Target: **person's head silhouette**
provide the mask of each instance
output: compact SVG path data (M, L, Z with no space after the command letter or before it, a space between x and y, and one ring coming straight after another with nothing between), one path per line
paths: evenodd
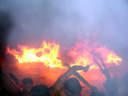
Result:
M34 86L31 90L31 96L50 96L50 92L47 86L43 85L38 85Z
M71 78L67 80L64 82L64 90L66 95L69 96L80 96L81 90L82 88L79 81L75 78Z
M24 78L22 81L24 90L26 91L30 91L33 85L33 82L31 78L27 77L28 78Z

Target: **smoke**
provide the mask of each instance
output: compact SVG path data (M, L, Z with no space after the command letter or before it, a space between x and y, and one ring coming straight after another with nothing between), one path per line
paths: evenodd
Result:
M9 30L11 29L12 25L11 16L7 6L4 5L6 5L5 2L4 2L1 0L0 3L0 64L2 60L3 61L5 54L5 48L7 43L7 39L9 34Z
M89 39L93 39L94 37L96 42L104 43L102 44L105 45L113 49L118 52L126 58L128 57L127 53L128 43L127 45L128 37L127 39L128 33L128 12L127 14L128 6L128 2L125 1L127 0L1 0L0 3L0 41L4 42L0 45L4 46L6 42L11 46L15 46L18 44L26 44L37 45L43 41L41 40L54 40L65 46L69 46L75 42L76 42L78 38L80 38L84 40ZM13 27L10 31L11 26L13 21ZM4 47L2 47L0 49L4 50ZM123 67L127 68L126 66ZM7 33L9 32L10 34Z
M84 39L88 38L90 39L93 34L98 36L96 37L95 37L98 42L102 42L103 44L108 46L124 54L125 53L127 52L127 46L128 46L126 42L128 33L127 34L128 29L127 25L128 25L127 2L125 2L125 0L76 0L66 0L62 1L58 0L19 0L21 1L13 0L6 0L6 4L9 8L13 17L14 26L8 39L9 44L14 46L20 43L30 43L34 45L39 43L43 40L55 40L62 44L67 45L69 45L76 41L78 37Z

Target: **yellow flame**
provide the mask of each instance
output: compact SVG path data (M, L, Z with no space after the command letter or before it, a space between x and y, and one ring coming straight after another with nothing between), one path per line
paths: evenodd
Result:
M110 53L109 55L108 53L107 60L106 62L109 63L119 64L122 60L123 59L118 56L114 54Z
M32 48L27 46L19 45L19 47L18 47L20 51L18 51L14 49L7 48L7 52L15 57L20 64L27 63L39 62L43 63L46 66L54 68L63 68L64 66L61 59L59 58L60 56L60 45L53 42L48 42L44 41L41 45L41 47L39 48ZM75 45L77 46L73 46L73 48L66 53L72 60L71 59L71 64L68 65L71 66L78 65L85 66L90 65L90 69L97 69L98 67L95 61L93 61L94 56L89 52L93 51L97 53L101 56L102 59L105 64L112 64L119 65L122 60L122 58L120 57L115 53L107 48L103 46L97 47L96 46L93 48L85 43L79 43ZM88 51L89 50L91 51Z
M45 65L49 67L55 68L54 67L58 68L62 68L63 66L62 67L62 62L59 58L59 54L60 46L58 44L50 42L46 42L44 41L41 46L40 48L32 48L25 46L19 45L20 52L13 49L8 48L8 50L7 48L8 53L12 54L18 61L20 64L25 63L40 62L41 62Z

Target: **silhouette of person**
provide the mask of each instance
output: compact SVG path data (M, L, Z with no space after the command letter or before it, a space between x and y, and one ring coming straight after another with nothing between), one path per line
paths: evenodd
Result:
M64 91L65 96L80 96L82 88L79 81L75 78L71 78L67 79L64 83L64 89L63 87Z
M38 85L34 86L31 90L31 96L50 96L50 92L47 86L43 85Z
M23 96L30 96L30 92L32 87L33 87L33 82L31 78L30 77L26 77L28 78L24 78L22 81L23 85L23 91L22 92Z

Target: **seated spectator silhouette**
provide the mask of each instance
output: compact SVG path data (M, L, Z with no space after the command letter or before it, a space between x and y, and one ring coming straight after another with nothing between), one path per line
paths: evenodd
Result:
M43 85L38 85L34 86L31 90L31 96L50 96L50 92L47 86Z
M30 92L32 87L33 87L33 82L31 78L27 77L28 78L24 78L22 81L23 85L23 89L22 93L23 95L21 96L30 96Z
M97 88L98 87L92 87L91 90L92 91L90 95L91 96L104 96L104 94L99 92Z
M64 89L63 87L64 91L65 96L80 96L82 88L79 82L76 78L69 78L71 79L67 79L64 83Z

